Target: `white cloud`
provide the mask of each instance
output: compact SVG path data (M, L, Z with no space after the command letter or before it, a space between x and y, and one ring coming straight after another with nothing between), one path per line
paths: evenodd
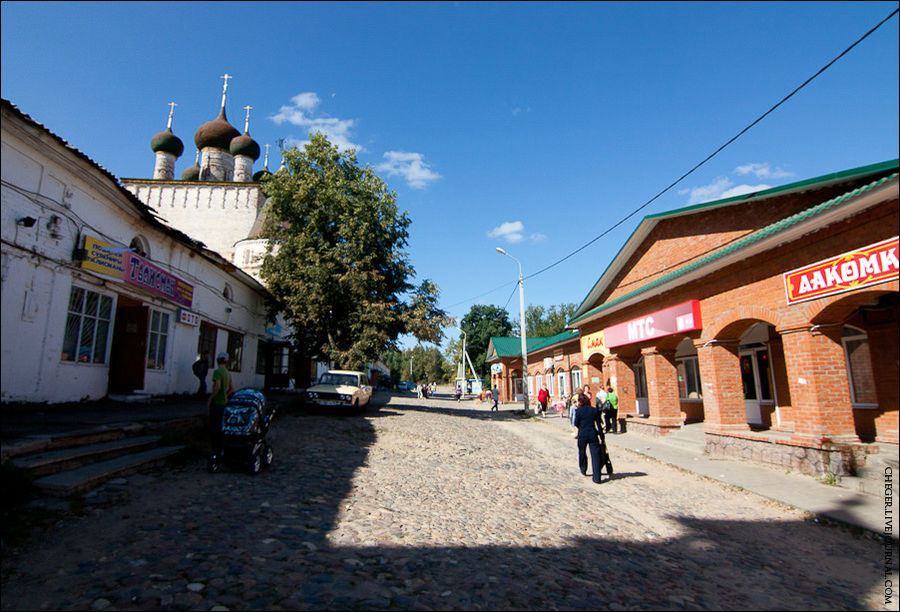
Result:
M771 188L771 184L763 183L752 185L746 183L735 185L731 179L724 177L717 177L711 184L680 190L681 195L689 194L688 205L690 205L733 197ZM769 163L747 163L734 169L733 174L740 176L752 175L761 180L778 179L791 177L795 174L778 167L773 169Z
M304 129L304 135L315 132L321 132L327 136L330 142L343 151L351 149L362 151L363 147L351 141L351 133L356 121L352 119L341 119L329 117L315 112L321 101L318 95L313 92L304 92L292 97L289 104L282 106L276 114L268 118L278 125L287 123ZM305 145L308 141L289 137L285 139L286 144L300 146Z
M383 154L385 161L375 167L375 171L387 173L389 177L398 175L405 179L410 187L417 189L424 189L430 183L443 177L432 170L428 164L423 161L423 155L419 153L396 151L389 151Z
M726 177L719 177L714 181L707 185L679 191L680 194L689 194L688 206L690 205L723 199L754 192L768 189L772 186L765 184L751 185L745 184L735 185Z
M735 169L735 173L743 176L751 173L760 179L771 179L788 178L794 176L794 173L778 168L772 169L769 163L750 163L739 166Z
M526 239L524 223L518 221L513 222L505 222L488 232L487 236L491 238L499 238L511 244L520 242ZM533 233L526 238L531 242L539 242L547 239L546 235L539 233Z

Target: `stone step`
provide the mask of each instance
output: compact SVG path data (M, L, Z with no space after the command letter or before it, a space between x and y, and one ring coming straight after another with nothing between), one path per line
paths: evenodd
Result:
M184 446L166 446L140 452L127 454L110 460L94 463L37 479L34 483L39 489L50 495L66 496L87 491L110 479L130 474L162 464L169 458L183 450Z
M884 481L883 476L880 481L873 478L866 478L858 476L843 476L839 477L836 484L842 488L872 496L877 497L882 497L884 493Z
M35 476L44 476L75 468L84 465L117 457L126 454L148 449L157 445L162 438L158 436L140 436L136 437L121 438L110 441L45 451L39 453L15 457L12 461L16 467L30 471Z

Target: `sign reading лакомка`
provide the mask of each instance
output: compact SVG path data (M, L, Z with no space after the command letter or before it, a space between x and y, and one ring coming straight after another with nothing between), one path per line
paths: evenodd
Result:
M787 302L789 305L849 291L900 278L900 267L898 267L898 236L893 238L785 273L784 279Z

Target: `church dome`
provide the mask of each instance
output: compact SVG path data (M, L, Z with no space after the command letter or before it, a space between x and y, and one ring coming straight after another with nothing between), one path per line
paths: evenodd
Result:
M254 161L258 159L260 155L260 147L249 135L246 131L245 133L231 140L229 149L231 154L235 156L242 155L250 158Z
M183 152L184 146L181 140L172 132L168 127L166 130L155 135L151 140L151 147L154 152L165 152L174 155L177 159Z
M241 134L226 119L224 106L215 120L205 123L199 127L195 134L194 140L197 147L201 150L208 147L219 149L228 152L231 141Z
M271 172L266 168L264 168L254 173L253 178L253 182L259 182L265 176L271 176Z
M200 171L200 166L196 164L186 169L182 173L181 180L186 181L199 181Z

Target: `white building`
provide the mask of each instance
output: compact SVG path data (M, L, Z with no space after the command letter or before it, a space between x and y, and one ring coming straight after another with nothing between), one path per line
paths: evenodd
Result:
M2 378L2 401L58 402L97 398L118 393L168 394L194 392L198 386L190 367L201 347L230 353L235 386L264 386L264 363L284 359L282 352L270 350L280 327L266 322L265 287L226 258L160 220L147 204L121 185L116 177L3 99L2 108ZM169 179L177 147L168 141L157 152L157 171ZM245 202L248 209L259 207L258 186L232 184L237 201Z

